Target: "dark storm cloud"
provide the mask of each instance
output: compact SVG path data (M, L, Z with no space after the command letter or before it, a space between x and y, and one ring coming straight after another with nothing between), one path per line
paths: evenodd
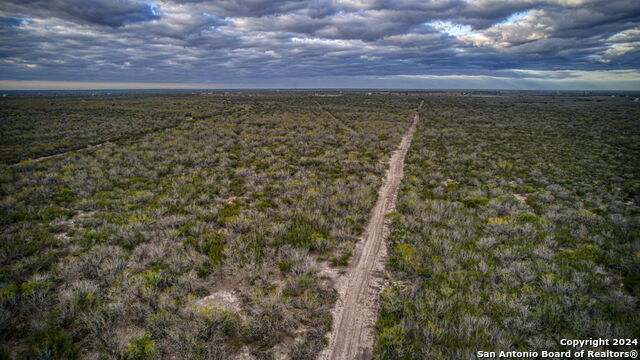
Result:
M583 76L583 71L637 70L640 62L640 3L626 0L341 0L278 1L258 0L149 0L0 0L0 79L23 80L173 82L206 82L232 85L254 81L276 84L284 79L324 77L365 77L398 82L413 76L415 81L433 76L479 79L502 77L520 79L555 80L559 77Z
M307 6L303 2L299 1L259 0L237 1L231 0L224 0L209 2L205 0L201 1L187 1L177 1L184 3L192 3L207 4L207 7L223 16L235 17L236 16L248 16L257 17L276 14L287 13Z
M159 15L153 3L142 1L112 0L93 0L89 1L83 0L5 0L3 6L8 11L36 16L49 17L57 17L80 23L102 25L113 27L119 27L127 24L143 22L158 19Z

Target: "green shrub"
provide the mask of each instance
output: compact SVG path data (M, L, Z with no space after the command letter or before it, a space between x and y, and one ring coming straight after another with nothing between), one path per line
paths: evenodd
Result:
M153 359L156 353L155 348L155 342L151 338L151 337L148 333L144 333L138 337L131 339L129 345L126 349L125 354L127 360L142 360Z
M45 331L33 333L29 338L30 345L28 350L22 353L18 359L31 360L39 360L58 359L65 360L77 358L78 351L78 347L73 344L70 336L60 327L54 326Z
M274 208L275 206L276 205L272 202L270 201L261 200L257 201L255 205L254 205L257 210L263 211L270 208Z
M418 258L418 249L408 244L398 244L393 247L389 261L392 268L398 271L404 271L408 272L413 270L416 265L419 265Z
M206 238L204 239L205 243L203 249L209 257L213 265L217 265L221 264L224 260L224 244L222 235L215 233L207 233L203 235Z
M316 280L313 276L309 274L299 276L290 278L288 281L286 286L283 291L283 294L287 296L298 296L307 290L312 288L316 285Z
M486 198L466 198L468 199L463 199L462 202L466 207L473 208L477 208L481 206L484 206L488 204L490 200Z
M211 272L211 265L208 263L204 263L197 266L197 276L201 278L206 278Z
M53 199L56 204L61 205L66 205L70 203L74 200L74 196L72 192L69 188L63 187L58 192L54 197Z
M76 213L75 211L54 206L55 207L49 207L45 209L42 213L43 220L48 221L52 221L56 219L67 219L73 217Z
M408 355L410 350L406 347L405 340L405 336L403 331L399 325L395 325L393 326L384 328L379 330L378 337L378 345L376 349L376 357L380 359L397 360L409 359Z
M199 252L208 256L212 265L219 265L223 263L225 257L224 252L224 236L218 232L207 231L196 237L190 236L184 240L184 244L192 247Z
M542 221L542 219L541 219L535 215L531 214L523 214L519 216L518 217L518 221L524 223L536 223Z
M590 210L594 213L601 216L605 216L609 214L609 211L602 209L597 208L592 210Z
M328 234L313 221L303 216L297 215L292 218L291 224L287 232L284 236L285 243L298 247L305 247L310 248L312 244L312 240L314 236L326 237Z
M351 252L348 252L340 256L334 257L331 258L331 265L335 267L340 266L346 266L349 264L349 260L351 256Z
M226 203L220 211L216 215L216 219L220 225L224 225L226 219L239 215L241 210L244 205L239 201L235 200L230 203Z
M280 271L284 273L288 273L291 270L292 264L291 262L285 259L284 259L277 262L277 265Z

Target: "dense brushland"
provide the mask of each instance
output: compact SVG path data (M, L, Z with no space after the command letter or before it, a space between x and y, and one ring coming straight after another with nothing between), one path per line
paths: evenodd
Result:
M198 107L203 102L193 101L199 98L182 96L166 97L140 94L133 96L112 96L107 99L103 96L26 97L10 100L3 100L0 107L0 132L2 139L0 146L0 163L13 163L28 159L51 155L71 150L79 149L109 141L129 141L144 134L167 127L175 126L186 117L185 111L194 112L206 110ZM219 113L222 104L207 104L207 109Z
M383 306L376 328L378 343L375 353L377 359L475 359L476 351L541 350L568 350L559 344L560 339L633 338L640 334L640 152L640 106L626 98L527 96L501 97L429 97L407 159L397 212L389 215L393 220L389 263L394 275L382 298ZM621 350L626 348L618 346L608 349Z
M388 158L409 125L412 111L420 101L410 96L368 97L353 94L329 98L300 94L255 94L245 95L115 97L2 100L3 143L0 173L0 329L1 355L29 359L69 358L96 359L223 359L247 353L264 360L283 353L294 359L311 359L317 354L331 325L330 311L337 297L330 280L318 275L316 259L337 267L346 264L373 205ZM82 149L39 161L28 159L40 155L50 155L71 149ZM315 103L324 103L341 124ZM107 142L103 146L84 149L87 145Z
M146 94L113 96L5 98L0 100L0 237L0 358L40 359L63 358L100 359L223 359L235 357L313 359L324 345L337 295L331 279L319 274L323 266L346 266L373 206L389 158L409 124L420 98L427 100L407 159L397 212L388 215L393 224L389 243L391 276L376 329L378 341L375 356L381 359L471 359L477 350L564 350L559 338L625 338L640 334L640 225L640 107L626 98L524 95L489 97L367 95L317 96L301 93L224 94Z

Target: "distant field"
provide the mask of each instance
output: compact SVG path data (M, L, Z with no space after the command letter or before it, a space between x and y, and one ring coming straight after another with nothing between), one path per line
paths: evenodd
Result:
M32 158L36 158L110 141L122 140L165 127L177 125L184 117L184 113L180 113L180 108L176 109L174 103L180 104L180 100L168 102L160 98L129 98L117 97L112 98L98 97L72 98L68 97L54 98L35 97L37 98L7 98L0 100L0 131L2 138L0 145L0 161L4 163L13 163Z
M398 212L391 215L393 222L389 262L394 276L383 296L383 308L376 327L378 343L375 353L378 359L476 359L476 351L543 350L568 350L559 344L560 339L635 338L640 334L640 314L638 307L640 282L640 106L627 99L516 96L491 98L428 98L415 138L406 160L405 175L399 198ZM610 350L626 349L617 345Z
M31 359L78 357L84 359L223 359L244 353L267 359L282 353L296 359L313 358L323 345L323 337L332 324L329 312L337 298L329 280L319 277L315 258L330 266L345 266L376 197L386 161L408 127L411 113L420 100L409 97L371 100L355 95L327 99L294 94L253 96L198 96L95 99L35 99L4 102L2 116L11 120L3 125L4 160L21 164L1 167L0 327L3 352ZM41 161L24 160L114 139L119 141ZM316 100L328 105L340 124L317 105Z

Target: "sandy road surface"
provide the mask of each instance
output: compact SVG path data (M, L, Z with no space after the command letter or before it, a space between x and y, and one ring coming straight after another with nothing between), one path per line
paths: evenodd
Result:
M411 143L419 118L418 112L424 104L423 100L416 110L412 124L402 140L398 148L391 157L384 184L380 187L377 203L373 209L362 239L356 250L353 262L355 266L350 269L338 286L340 297L333 313L334 317L334 327L330 335L329 347L319 355L321 360L359 360L371 358L371 351L374 344L373 329L376 320L379 307L379 297L384 285L382 277L386 260L386 247L384 243L389 234L389 230L385 215L394 210L400 183L403 176L404 159Z

